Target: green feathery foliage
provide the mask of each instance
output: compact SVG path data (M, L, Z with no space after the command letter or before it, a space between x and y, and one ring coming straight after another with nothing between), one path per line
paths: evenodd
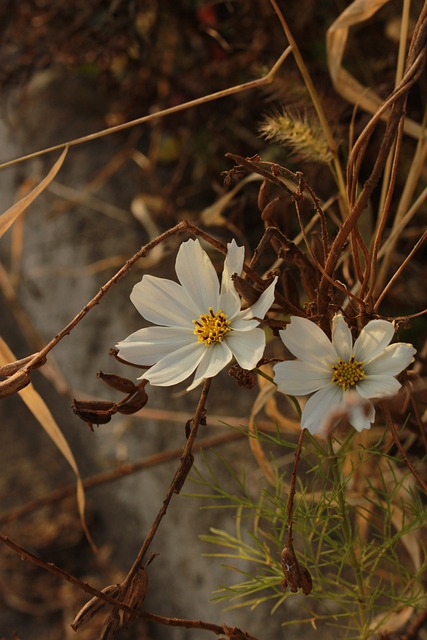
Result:
M202 471L198 469L193 479L204 491L196 494L211 502L208 508L231 509L235 510L235 530L231 532L215 528L200 538L218 549L208 556L223 559L238 577L232 584L219 588L215 595L216 600L229 602L229 608L247 606L253 609L267 601L271 603L271 613L283 618L283 626L305 623L316 626L327 624L341 629L347 638L368 638L398 612L407 607L411 610L423 609L426 600L421 578L427 567L420 531L426 516L426 510L414 486L413 479L395 457L382 451L380 442L373 443L367 450L358 448L352 432L343 442L331 440L329 446L313 438L304 446L293 513L293 533L297 557L308 569L313 579L313 590L310 598L283 591L281 583L283 576L280 555L287 533L287 519L288 469L279 473L276 488L261 488L254 493L253 482L249 485L244 473L240 476L226 463L220 459L220 472L216 471L217 464L207 459ZM278 435L270 436L262 434L262 438L289 451L295 450L295 444ZM298 598L298 608L292 608L292 616L284 603L289 598ZM369 476L368 470L374 466L376 473Z

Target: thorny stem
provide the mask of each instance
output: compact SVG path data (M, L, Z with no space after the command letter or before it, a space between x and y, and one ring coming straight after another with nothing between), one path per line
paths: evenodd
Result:
M338 506L342 520L342 529L344 534L350 562L355 575L359 597L361 621L364 622L364 617L366 604L365 599L365 589L360 564L357 558L354 548L354 543L351 524L347 509L342 480L339 468L339 461L338 457L334 451L333 446L332 437L328 434L328 451L331 462L331 465L337 497Z

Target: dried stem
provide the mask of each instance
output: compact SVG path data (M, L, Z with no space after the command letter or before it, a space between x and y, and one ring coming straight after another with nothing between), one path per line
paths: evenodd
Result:
M205 412L205 406L211 383L211 379L206 379L204 383L198 405L194 416L192 420L191 430L184 449L181 456L181 462L172 481L162 505L147 534L133 565L125 579L124 584L125 590L131 583L133 577L136 573L143 565L144 558L151 544L163 518L166 514L168 506L174 494L178 492L190 469L192 462L192 450L194 442L196 438L199 426Z
M54 151L79 145L155 120L213 101L252 89L258 88L271 83L274 79L277 72L292 50L292 46L288 46L267 74L261 78L228 88L148 115L81 137L40 150L0 164L0 169L38 157Z
M378 255L379 250L383 234L390 210L391 202L397 177L398 167L398 162L402 144L404 122L403 118L399 124L396 143L392 162L390 179L387 192L381 213L375 236L372 254L371 273L371 286L370 295L375 294L375 290L377 285L377 277ZM365 292L361 289L361 296L362 298Z
M347 190L349 206L349 214L333 241L325 267L325 272L319 285L318 300L319 313L323 315L327 312L329 280L333 275L344 245L366 206L380 178L389 153L400 127L400 122L404 115L407 96L411 88L418 79L424 67L426 53L427 25L427 2L421 14L416 26L407 59L405 71L402 80L369 122L352 149L347 167ZM385 114L389 114L380 148L370 175L364 184L358 197L356 195L361 163L368 143L379 121Z
M296 489L297 472L304 438L305 433L305 429L301 429L294 457L294 465L291 480L287 504L288 526L287 524L288 536L287 543L289 547L293 547L293 512L294 500Z

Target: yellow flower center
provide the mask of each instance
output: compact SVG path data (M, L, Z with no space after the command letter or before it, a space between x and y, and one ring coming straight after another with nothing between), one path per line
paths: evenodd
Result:
M331 382L334 382L344 390L346 390L354 386L359 381L366 377L366 375L363 369L363 362L356 361L354 356L347 362L342 361L344 360L339 359L337 364L332 367L333 372Z
M206 347L216 343L222 342L226 334L231 330L229 321L226 314L220 310L219 310L214 314L212 307L209 307L209 313L200 315L199 319L191 321L195 324L194 334L198 336L198 343L204 343Z

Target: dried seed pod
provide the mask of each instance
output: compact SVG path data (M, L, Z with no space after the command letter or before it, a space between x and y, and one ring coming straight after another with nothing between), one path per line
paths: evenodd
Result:
M319 264L324 265L324 259L323 246L321 240L317 231L313 231L311 234L311 239L310 246L311 244L311 249Z
M117 411L121 413L126 415L135 413L145 406L148 401L148 396L145 389L140 389L128 399L117 404Z
M83 411L78 411L74 410L74 413L85 422L88 424L93 432L93 426L94 424L98 426L102 424L108 424L111 420L111 416L107 414L99 414L95 412Z
M146 569L141 566L133 577L126 600L126 604L131 608L137 611L142 608L146 595L148 584L148 577ZM124 611L123 616L123 627L126 628L134 616Z
M301 565L299 565L300 571L300 577L301 587L304 594L304 595L308 595L310 594L312 590L313 584L310 572L308 570L305 566Z
M9 377L4 380L0 382L0 398L6 397L13 394L18 392L26 386L31 382L31 378L29 372L24 370L19 370Z
M268 204L269 200L270 188L270 180L264 179L259 190L258 197L258 207L260 212L262 212Z
M282 551L281 556L281 563L284 575L284 578L282 584L284 590L289 587L290 591L294 593L297 592L300 585L298 563L294 551L292 547L285 546Z
M290 591L294 593L298 591L301 588L305 596L311 593L313 585L311 575L305 566L300 564L297 559L292 546L290 545L283 548L281 555L281 563L284 575L284 579L282 581L282 586L285 591L289 587Z
M89 424L91 430L93 424L106 424L111 421L111 416L116 412L117 408L115 403L104 401L82 401L74 399L73 404L73 412L84 421Z
M248 302L249 306L255 303L261 295L260 291L251 285L237 274L233 274L232 279L234 286L239 295L243 298Z
M19 370L34 358L34 357L39 354L35 353L26 357L4 365L0 367L0 375L3 376L8 377L19 371ZM48 358L44 357L35 363L30 369L37 368L46 363L47 359Z
M282 273L281 277L281 281L285 298L293 305L298 308L300 307L300 297L297 285L292 275L288 269L285 269Z
M269 202L262 212L261 216L264 223L266 227L271 226L278 227L277 219L283 219L283 209L284 203L282 197L277 197ZM272 243L277 251L279 247L277 240L273 239Z
M235 379L240 386L246 389L251 389L256 385L255 375L253 371L249 371L244 369L237 364L233 364L228 371L228 374Z
M102 412L100 411L108 412L115 409L115 402L98 400L94 401L87 401L74 399L73 404L73 408L77 411L85 411Z
M120 614L118 610L114 610L106 619L100 635L98 640L113 640L115 636L121 625Z
M114 374L105 373L101 371L97 372L97 377L101 379L105 383L109 386L116 390L127 394L134 393L137 388L135 384L130 380Z
M97 596L95 596L85 604L77 614L71 626L71 627L75 632L84 624L89 621L107 604L105 600L103 600ZM120 594L120 589L118 585L110 585L101 590L102 592L116 598Z

